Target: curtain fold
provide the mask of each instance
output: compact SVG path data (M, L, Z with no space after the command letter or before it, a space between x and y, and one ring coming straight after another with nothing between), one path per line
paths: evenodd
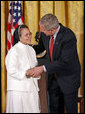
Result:
M52 13L53 15L53 1L40 1L40 18L46 14L48 13Z
M36 44L35 39L35 34L40 28L38 23L40 18L44 15L48 13L50 13L55 14L58 18L59 22L68 27L72 29L74 32L76 36L77 40L77 48L80 61L81 65L81 87L79 89L79 95L84 95L84 1L23 1L25 2L21 1L24 15L24 21L25 23L29 28L32 33L32 43L35 44ZM1 1L1 109L2 113L6 111L6 92L7 84L6 86L7 80L7 76L5 64L5 58L7 51L7 41L6 43L7 29L8 16L9 8L9 1Z
M54 1L54 6L53 10L54 8L54 13L57 17L60 23L63 23L61 24L66 25L67 20L66 16L67 12L66 8L67 10L66 1Z
M68 8L69 6L68 11L68 27L72 29L74 32L76 36L77 40L77 47L79 58L81 65L81 86L79 90L79 94L84 94L84 90L83 92L84 88L84 2L82 1L76 1L78 2L74 1L70 2L72 1L68 1Z
M35 43L35 39L34 39L36 31L38 31L38 20L39 22L38 17L38 1L24 1L24 19L26 26L27 24L29 28L32 33L32 43Z

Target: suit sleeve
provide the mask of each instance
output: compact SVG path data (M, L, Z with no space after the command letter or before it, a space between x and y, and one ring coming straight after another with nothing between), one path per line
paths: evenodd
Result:
M26 71L22 70L19 69L18 62L18 61L17 57L18 59L17 54L15 50L11 50L10 53L9 51L6 57L5 61L7 72L8 75L19 80L22 80L25 76Z
M34 57L33 59L35 62L35 66L34 67L38 66L38 61L36 57L36 53L34 49L32 48L34 55L33 53ZM37 77L39 78L34 78L32 79L37 80L41 79L41 76Z
M59 53L61 53L59 58L57 61L57 59L54 61L50 63L45 64L46 69L48 73L57 73L63 75L67 75L73 73L76 69L75 70L76 65L75 67L76 63L77 56L76 43L76 39L74 35L73 33L73 35L68 34L64 36L67 37L65 39L67 38L68 39L63 41L61 48L61 52Z

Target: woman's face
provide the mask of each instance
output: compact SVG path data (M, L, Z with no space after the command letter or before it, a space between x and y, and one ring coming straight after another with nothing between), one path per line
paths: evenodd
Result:
M32 33L30 32L28 28L21 28L21 33L20 40L22 43L28 45L26 44L31 44Z

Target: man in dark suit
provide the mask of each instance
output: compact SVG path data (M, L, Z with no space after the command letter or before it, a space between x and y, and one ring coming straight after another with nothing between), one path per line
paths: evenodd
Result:
M36 52L37 53L41 52L45 50L46 50L47 54L48 55L46 55L48 59L46 63L43 64L45 65L35 67L35 68L28 70L28 72L26 75L35 77L39 76L42 72L47 72L48 74L48 81L47 79L48 85L47 83L48 87L49 99L49 103L50 113L59 113L64 112L64 105L66 108L66 112L69 113L77 113L78 107L77 108L78 96L78 89L80 85L80 81L81 69L79 60L77 52L77 41L75 35L72 30L66 27L59 23L57 17L52 14L47 14L41 18L39 23L41 31L41 33L38 45L33 46Z

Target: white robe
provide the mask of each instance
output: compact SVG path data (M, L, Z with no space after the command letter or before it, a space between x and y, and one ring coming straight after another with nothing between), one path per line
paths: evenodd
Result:
M26 70L27 70L34 67L38 64L36 57L36 54L34 50L31 46L22 44L23 43L19 42L9 50L7 55L5 61L7 72L7 99L6 112L9 113L40 113L39 94L38 96L38 92L39 90L38 83L38 79L40 78L31 78L33 77L27 78L25 74L26 74Z

